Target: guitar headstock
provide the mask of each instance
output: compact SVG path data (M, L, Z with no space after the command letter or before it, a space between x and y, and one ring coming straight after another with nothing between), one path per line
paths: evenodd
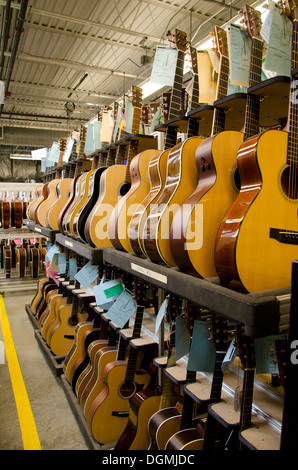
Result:
M141 108L141 122L144 124L148 124L149 120L149 107L144 105Z
M214 30L214 34L217 52L222 56L227 57L229 56L228 49L228 45L227 32L223 29L217 26L215 26Z
M191 68L194 74L198 74L198 70L197 55L197 50L193 47L189 45L189 47L188 45L189 53L191 64Z
M211 320L212 328L212 337L215 347L217 351L225 351L227 348L227 321L219 317L213 315Z
M116 120L118 111L119 103L116 101L115 101L112 106L112 117L114 121Z
M298 6L295 0L282 0L281 4L281 8L282 12L286 14L289 19L294 22L298 20Z
M132 86L131 88L130 95L130 100L132 104L134 107L138 107L140 108L142 104L142 90L141 88L136 86Z
M67 142L67 140L65 139L60 139L59 142L59 148L60 152L64 152L66 148Z
M255 38L259 39L263 41L261 34L262 23L261 18L261 13L257 10L248 5L244 5L243 10L244 20L247 30L248 34L251 38Z
M168 38L169 42L173 43L177 49L184 52L186 51L187 43L187 37L186 33L180 30L176 29L175 30L173 34L169 33L168 36Z

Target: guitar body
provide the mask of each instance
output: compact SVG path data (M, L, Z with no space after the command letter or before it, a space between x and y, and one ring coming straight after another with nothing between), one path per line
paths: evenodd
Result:
M148 423L152 415L159 409L161 398L160 393L153 389L148 389L135 393L131 400L131 403L129 415L129 420L125 429L114 448L116 450L148 450L150 443L150 439L148 429Z
M108 225L108 233L113 246L117 249L124 251L131 252L132 250L129 239L128 232L129 223L134 212L139 205L147 195L150 189L150 183L148 171L149 163L154 156L160 153L155 149L149 149L140 153L133 158L130 165L131 186L129 190L119 201L113 210Z
M44 201L45 201L48 196L48 183L49 185L48 181L38 188L36 201L35 199L35 202L34 200L30 208L30 219L37 223L39 223L37 216L37 210L40 204Z
M76 204L72 212L69 220L68 229L68 235L74 237L75 237L76 231L75 231L77 227L78 226L74 225L77 219L75 218L79 216L80 212L84 205L87 200L89 189L89 183L93 175L96 170L91 170L87 172L82 180L82 184L80 190L80 194Z
M80 347L76 352L75 356L73 359L73 364L71 368L69 368L69 382L71 383L73 391L75 392L77 388L77 383L78 379L83 377L87 373L87 369L90 364L90 358L88 354L88 349L90 345L94 342L99 341L101 334L100 328L95 328L93 327L84 333ZM103 345L103 346L107 344L107 340L101 340ZM82 372L84 374L81 376Z
M79 175L72 179L72 182L68 200L60 213L58 217L58 228L62 233L64 230L64 219L69 209L72 205L77 195L76 190L79 186L78 179L79 181L80 175Z
M170 244L174 259L180 270L206 278L217 276L214 258L214 249L217 232L222 219L236 198L238 193L234 179L235 171L237 167L237 154L240 146L243 141L243 133L235 131L225 131L208 138L199 145L196 151L196 161L199 177L197 188L191 196L187 198L177 211L173 219L170 237Z
M83 394L92 377L94 370L95 357L97 353L108 345L108 341L105 339L99 339L94 341L93 341L88 345L87 352L88 363L86 367L82 371L78 377L76 381L75 389L75 393L79 402L82 406L84 405L87 397L92 388L92 387L88 389L88 392L86 392L82 402L81 399Z
M180 430L181 415L175 407L168 407L158 411L151 417L148 425L149 433L151 439L151 443L155 443L155 444L159 450L165 450L165 446L168 440L172 435Z
M124 196L126 186L125 182L126 166L118 164L110 167L105 170L102 175L100 181L99 197L88 217L85 226L85 237L88 243L96 247L111 247L112 244L108 235L108 222L112 211L118 202L120 197Z
M11 204L14 209L14 225L16 228L20 228L22 227L23 219L23 203L20 201L13 201L15 202L11 202Z
M286 176L287 170L287 155L288 133L284 131L268 130L261 134L246 140L239 149L238 164L241 180L241 189L237 198L225 216L218 233L215 251L215 258L218 275L224 283L228 283L233 279L239 280L248 293L278 288L291 285L291 269L292 261L298 258L298 225L297 212L298 204L297 191L294 199L287 196L288 180ZM297 182L297 173L294 177ZM287 231L291 233L287 237Z
M86 194L81 206L76 213L73 222L73 236L81 241L86 242L85 233L85 226L87 219L97 200L99 195L100 183L101 177L103 173L106 169L106 167L101 167L92 172L89 179L88 184L88 190L86 187Z
M159 154L155 155L150 162L149 167L150 188L149 192L133 214L129 226L129 234L130 244L133 251L138 257L146 253L143 246L143 232L145 223L151 208L155 203L162 192L164 188L166 180L167 163L170 150L166 150Z
M58 218L61 213L69 200L70 194L71 189L73 180L70 178L64 178L58 183L57 188L58 198L56 202L50 208L47 214L47 222L50 227L54 230L58 230L59 228L58 222Z
M31 302L30 306L33 313L34 315L36 312L37 308L43 297L43 295L44 289L47 284L52 284L54 283L48 279L50 278L44 277L46 278L39 279L38 283L37 290Z
M111 347L107 346L100 349L96 354L93 361L92 368L92 373L89 381L88 382L81 395L80 403L83 409L84 414L87 418L90 406L102 390L104 384L103 381L103 371L106 365L111 362L116 360L117 356L117 347Z
M152 208L145 224L143 233L144 241L144 247L148 258L155 262L166 264L170 266L176 266L175 262L171 252L169 239L170 233L170 229L174 215L185 199L193 193L198 184L197 171L195 156L197 147L203 140L202 138L192 137L183 142L178 144L171 149L168 159L167 174L167 180L163 191L156 203Z
M38 223L44 227L48 227L47 219L47 215L48 211L53 205L57 200L58 196L57 191L57 186L60 181L60 179L54 179L48 183L48 197L41 203L37 209L36 215L39 222Z
M6 229L10 228L11 222L11 211L10 202L4 201L2 203L2 225L4 229Z
M43 286L42 297L40 300L40 301L36 307L36 312L35 310L34 314L38 320L48 305L47 302L47 297L49 292L52 291L56 291L57 289L57 285L54 283L51 282L47 283Z
M63 371L69 383L71 384L72 380L71 372L72 368L76 362L76 361L82 354L84 350L84 346L83 339L86 332L93 328L93 322L87 322L82 322L78 324L75 328L74 335L74 342L63 363Z
M71 227L70 229L70 224L72 217L73 214L77 206L84 194L85 183L87 175L87 172L84 172L84 173L80 175L76 181L74 191L74 195L73 199L71 203L68 207L63 217L62 226L62 230L65 235L67 235L72 236Z
M48 334L48 344L50 348L55 355L66 355L70 349L74 340L74 330L76 325L81 321L86 321L89 315L88 313L84 313L78 312L78 315L72 317L72 311L73 307L72 304L61 305L57 310L58 321Z
M58 322L57 309L61 306L66 304L67 300L66 296L63 296L63 295L58 293L50 299L50 305L49 314L41 329L41 331L42 335L47 343L48 344L49 339L49 335L52 330Z
M56 290L51 290L46 294L46 298L45 307L38 317L38 325L40 330L42 330L44 324L50 312L49 305L50 307L51 298L57 294Z
M197 430L193 428L189 428L191 429L186 429L179 431L172 436L166 443L165 450L171 451L186 450L203 450L204 438L200 436Z
M103 389L90 406L89 411L89 417L87 420L93 436L99 443L105 444L117 441L127 425L130 406L130 399L134 393L135 387L131 387L131 382L126 389L125 379L127 366L127 361L114 361L106 366L103 373L104 386ZM136 371L135 376L135 383L141 388L145 389L150 382L151 377L146 371Z

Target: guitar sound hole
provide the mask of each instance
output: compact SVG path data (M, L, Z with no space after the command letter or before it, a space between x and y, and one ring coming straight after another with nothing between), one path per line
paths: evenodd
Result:
M293 167L287 166L284 170L281 175L281 186L282 190L286 197L293 200L297 200L298 198L298 169L297 167Z
M238 192L241 188L241 180L239 170L237 165L234 169L233 178L233 182Z
M78 323L78 318L75 316L71 316L68 320L68 324L73 327L75 327Z
M129 398L134 395L134 394L136 390L135 384L132 382L124 382L120 385L119 390L119 392L122 397L125 398Z
M123 196L128 192L131 186L130 184L125 184L121 187L120 191L120 195Z

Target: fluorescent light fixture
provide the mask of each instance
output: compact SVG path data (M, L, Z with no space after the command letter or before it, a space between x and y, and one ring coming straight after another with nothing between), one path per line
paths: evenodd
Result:
M10 154L10 158L12 159L19 160L32 160L31 154Z

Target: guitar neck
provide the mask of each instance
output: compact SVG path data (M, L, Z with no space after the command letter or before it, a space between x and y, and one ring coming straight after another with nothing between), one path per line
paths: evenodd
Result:
M259 125L260 105L260 101L258 96L249 94L247 95L246 108L245 120L244 129L244 140L259 133ZM262 64L263 45L263 41L257 38L252 38L251 58L250 62L249 79L249 88L261 82Z
M229 61L228 57L221 56L220 61L220 70L218 82L217 87L217 91L216 98L217 100L227 96L228 91L229 69ZM211 135L213 136L220 132L224 131L225 127L225 118L226 114L224 108L215 108L213 117L212 130Z
M294 76L291 81L290 94L290 100L288 118L288 138L287 159L287 163L292 167L296 166L297 169L298 161L297 128L298 124L298 101L296 97L296 79ZM291 68L295 70L298 66L298 23L296 19L293 22L292 53L292 61ZM296 184L293 184L293 194L289 196L291 197L295 196L295 191L297 192L297 188L294 192L294 185L296 188Z
M168 119L171 119L179 116L180 112L180 108L182 87L183 72L184 60L184 51L178 50L177 62L174 80L172 93L169 112Z
M134 156L137 155L138 141L130 140L128 145L127 160L126 170L125 179L125 183L129 183L131 182L130 173L130 164Z

